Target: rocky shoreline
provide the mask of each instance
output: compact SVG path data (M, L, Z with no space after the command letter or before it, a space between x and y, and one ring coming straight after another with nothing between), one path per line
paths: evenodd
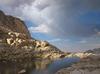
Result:
M92 55L94 56L90 56L86 58L82 59L77 63L74 64L67 68L62 69L55 73L56 74L100 74L100 55Z

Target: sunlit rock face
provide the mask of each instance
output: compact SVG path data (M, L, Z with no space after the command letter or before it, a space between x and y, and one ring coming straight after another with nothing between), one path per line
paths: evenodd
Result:
M83 52L79 52L75 53L71 53L65 57L77 57L81 59L87 58L90 57L95 56L97 54Z
M6 15L1 11L0 12L0 30L4 32L9 32L7 31L11 32L10 31L21 33L26 34L26 35L29 39L30 37L29 31L28 31L26 26L25 26L23 21L17 18L12 16Z
M19 59L33 58L31 59L36 58L40 58L44 59L48 58L50 59L54 59L66 56L66 54L65 54L59 50L59 49L45 41L41 41L31 38L31 36L28 30L23 21L18 18L12 16L6 15L1 11L0 12L0 60L2 59L7 60L11 60L11 59L15 60L21 58Z
M86 58L93 55L92 53L76 53L75 56L82 58Z

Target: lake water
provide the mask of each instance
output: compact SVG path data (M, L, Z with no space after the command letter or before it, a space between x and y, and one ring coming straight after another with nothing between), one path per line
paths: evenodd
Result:
M79 61L81 59L77 58L66 58L62 59L53 61L47 60L49 59L43 60L37 60L29 62L16 63L14 62L10 63L12 62L7 63L9 62L5 63L0 63L0 74L22 74L20 73L27 74L53 74L59 70L63 68L65 68L71 66L71 64L72 64Z

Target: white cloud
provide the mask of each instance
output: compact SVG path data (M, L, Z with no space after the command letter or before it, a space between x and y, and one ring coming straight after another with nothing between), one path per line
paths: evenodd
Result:
M82 43L87 43L87 41L86 40L82 40L78 42L80 43L84 44Z
M40 25L37 27L29 27L30 32L35 33L49 33L50 31L48 27L49 26L47 26L43 24L41 25Z
M50 1L48 0L37 0L34 2L34 6L41 10L42 10L50 5Z
M62 40L59 38L55 38L57 39L48 40L48 42L58 42Z
M23 4L23 5L21 5L15 9L15 11L19 11L19 15L18 16L20 16L24 18L24 20L29 20L36 24L36 25L40 25L44 23L48 23L49 20L51 19L49 17L48 18L46 14L48 13L45 11L44 13L43 10L45 10L44 8L48 7L48 3L47 2L45 2L46 0L36 0L36 1L31 3L29 6L28 4ZM14 14L18 14L18 12ZM20 13L22 13L20 14ZM48 0L47 0L48 1ZM47 25L47 24L46 25Z
M22 14L24 18L24 19L33 21L35 23L41 25L39 24L43 23L44 20L43 19L41 16L41 11L37 10L39 9L37 8L32 4L33 5L25 5L18 7L22 9L23 9L22 12L24 14Z
M66 39L57 38L53 39L47 41L53 43L60 42L64 42L65 43L70 41L71 40L67 39Z

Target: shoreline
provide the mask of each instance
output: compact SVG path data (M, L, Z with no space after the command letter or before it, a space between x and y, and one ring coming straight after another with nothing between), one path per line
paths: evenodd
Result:
M70 67L67 68L64 68L60 70L54 74L100 74L100 56L98 56L98 58L95 58L95 56L87 57L87 58L82 59L78 62L70 66ZM96 57L97 57L97 56Z

